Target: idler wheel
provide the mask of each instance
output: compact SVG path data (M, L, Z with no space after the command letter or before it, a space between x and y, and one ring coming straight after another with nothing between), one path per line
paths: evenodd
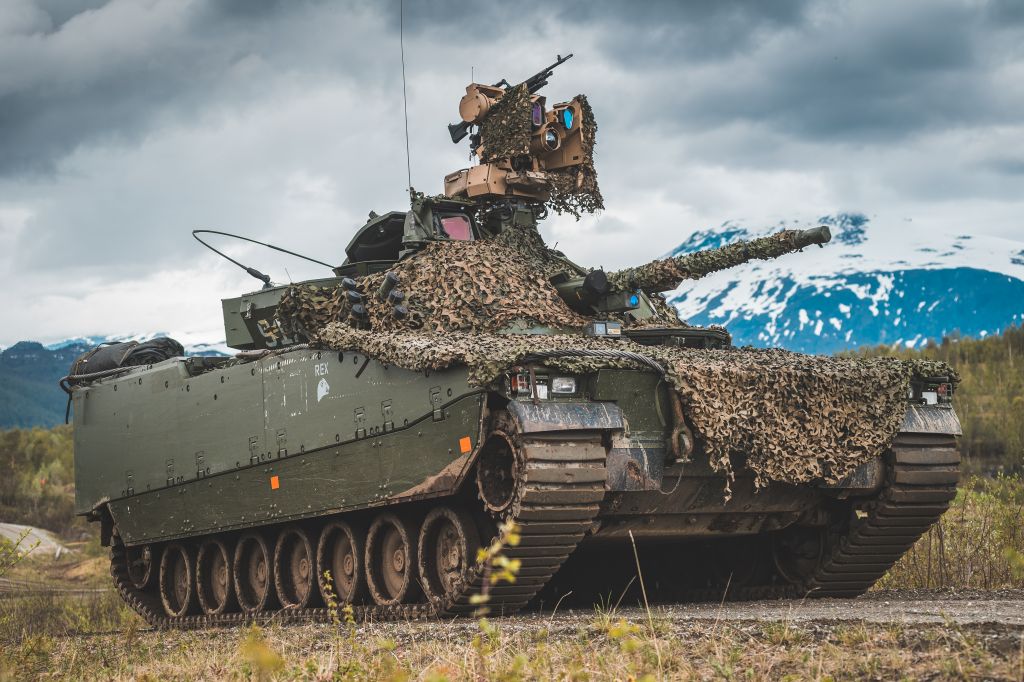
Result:
M799 585L806 581L819 566L824 556L827 530L823 527L793 526L773 536L772 542L772 556L778 574L789 583Z
M232 554L222 540L211 539L202 544L197 555L196 566L196 581L199 604L206 615L218 615L233 610L234 592L232 569Z
M423 590L431 602L441 601L456 594L469 572L476 563L476 557L480 544L479 534L473 520L466 511L439 506L429 513L423 523L420 533L418 547L418 564Z
M417 535L415 527L393 514L387 513L377 517L369 529L366 542L366 552L367 582L371 597L379 605L391 605L413 601L419 594L416 565L416 543Z
M274 579L277 596L283 608L305 608L316 595L314 576L315 570L315 557L311 543L306 532L298 526L290 526L280 531L274 552Z
M332 593L338 605L362 602L366 591L366 574L364 562L364 549L363 536L355 531L350 525L341 520L327 524L321 533L318 544L316 565L318 584L325 603L329 601L328 595ZM329 570L331 580L328 584L324 574Z
M173 617L185 616L194 611L196 595L194 575L194 568L189 551L184 545L175 543L167 546L162 553L159 575L159 589L161 601L168 616Z
M136 589L143 590L149 587L154 577L153 564L153 551L150 545L128 547L125 551L125 557L127 573L130 582Z
M232 567L235 581L235 592L239 605L244 612L251 613L265 610L272 606L273 569L272 558L267 544L261 535L254 533L248 533L239 540L236 546Z
M476 468L476 480L479 496L487 510L496 515L503 515L513 508L519 489L518 483L522 476L523 467L520 456L508 435L501 431L495 431L488 438L481 451Z

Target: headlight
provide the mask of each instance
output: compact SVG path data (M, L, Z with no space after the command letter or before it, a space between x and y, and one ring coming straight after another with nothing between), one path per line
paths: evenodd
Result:
M551 381L551 390L553 394L572 394L576 393L576 379L572 377L554 377Z

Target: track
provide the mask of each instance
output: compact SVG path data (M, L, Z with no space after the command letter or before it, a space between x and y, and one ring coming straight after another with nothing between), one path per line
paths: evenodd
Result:
M777 568L770 583L682 590L685 601L706 602L820 598L850 598L864 594L941 517L956 494L960 459L954 435L898 433L885 457L886 477L882 490L871 500L854 503L854 508L844 506L829 528L819 531L820 542L813 554L813 559L786 572ZM782 532L781 537L799 530L791 528Z
M940 517L956 494L956 486L959 480L959 457L954 436L930 434L899 434L892 445L886 486L881 497L866 508L867 516L852 528L850 534L832 541L830 550L816 571L797 589L816 597L846 597L860 595L872 586Z
M489 574L482 565L476 563L450 596L432 601L390 605L353 605L353 615L357 621L403 620L471 614L479 608L472 598L487 592L489 612L500 615L510 614L526 605L562 565L591 526L599 510L598 504L604 495L605 471L603 446L598 433L587 435L576 432L571 440L552 434L531 435L528 439L516 439L523 473L508 513L502 519L516 522L521 540L516 546L505 546L503 556L522 562L514 584L489 585ZM111 573L120 596L153 627L192 629L266 621L285 622L329 621L339 615L326 608L289 608L272 611L245 612L167 617L158 592L136 589L128 575L125 547L115 539L111 550Z
M353 605L353 614L357 621L403 620L464 615L476 611L474 596L489 593L489 612L505 616L520 610L544 587L573 551L595 521L604 492L604 450L597 433L588 438L577 433L569 437L552 434L531 435L528 439L514 438L522 474L508 510L500 518L517 522L521 538L519 545L505 547L503 554L522 563L515 583L488 586L488 573L477 564L449 595L416 603ZM856 516L850 507L822 533L813 563L802 565L800 575L777 577L769 584L732 586L728 589L700 589L683 592L687 601L745 601L815 597L853 597L864 593L937 521L955 495L959 472L959 458L952 435L898 434L886 458L887 469L885 485L874 499L857 505ZM286 608L281 610L167 617L157 593L135 589L128 578L124 546L114 543L111 570L119 593L147 622L156 627L197 628L274 620L280 622L328 621L337 616L325 608Z

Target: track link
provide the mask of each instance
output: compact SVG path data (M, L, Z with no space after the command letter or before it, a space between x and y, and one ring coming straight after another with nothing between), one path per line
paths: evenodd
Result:
M866 592L938 520L956 494L960 459L954 436L942 434L899 434L892 445L886 485L879 499L867 509L867 515L851 528L851 532L834 543L819 567L802 588L803 592L816 597L852 597Z
M599 510L599 504L605 493L605 451L599 433L577 433L569 438L552 434L534 434L519 443L525 466L516 503L508 516L519 528L520 542L515 546L506 546L502 553L510 559L518 559L521 563L516 582L488 586L488 573L482 565L475 565L453 595L439 601L392 605L352 605L356 621L408 620L473 614L480 606L472 603L474 596L482 594L487 586L489 612L498 615L509 615L527 604L558 570L592 526ZM128 577L125 547L115 535L111 549L111 573L117 589L124 601L154 627L192 629L272 622L329 622L337 615L324 608L292 608L255 613L237 613L167 617L157 593L140 590L134 587Z

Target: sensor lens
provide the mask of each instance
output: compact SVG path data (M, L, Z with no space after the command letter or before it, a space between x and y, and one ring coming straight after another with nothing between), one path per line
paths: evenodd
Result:
M559 144L558 136L554 131L549 129L550 130L545 131L543 138L545 146L550 150L554 150L558 148Z

